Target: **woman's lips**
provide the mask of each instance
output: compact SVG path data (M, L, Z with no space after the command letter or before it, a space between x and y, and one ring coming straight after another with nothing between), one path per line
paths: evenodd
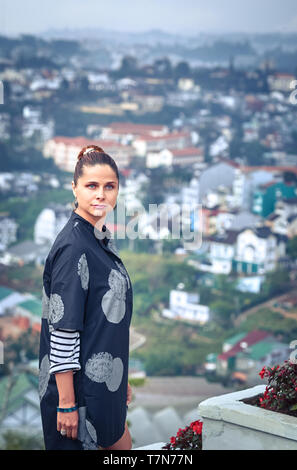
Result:
M99 205L93 205L93 207L101 209L103 209L107 207L106 205L101 205L97 204Z

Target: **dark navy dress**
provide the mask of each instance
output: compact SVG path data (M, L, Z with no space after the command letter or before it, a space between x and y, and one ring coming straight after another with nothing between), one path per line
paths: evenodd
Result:
M84 218L72 211L70 218L55 240L46 260L43 276L43 310L40 343L39 366L39 387L40 405L45 446L47 450L55 449L68 450L98 449L98 446L109 447L121 438L125 430L128 375L129 347L129 329L133 306L133 297L131 281L121 259L118 254L109 230L104 224L101 232ZM78 440L73 440L63 436L57 430L57 410L59 396L54 374L50 374L50 333L57 329L67 329L80 331L80 361L81 369L73 374L75 396L79 409Z

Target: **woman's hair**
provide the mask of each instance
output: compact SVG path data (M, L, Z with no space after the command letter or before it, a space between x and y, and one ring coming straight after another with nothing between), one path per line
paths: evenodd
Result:
M119 184L119 173L118 168L113 158L106 154L102 148L95 145L89 145L83 148L82 148L78 155L73 178L75 186L77 185L77 181L83 174L83 166L92 166L98 164L106 164L110 166L114 171L116 175Z

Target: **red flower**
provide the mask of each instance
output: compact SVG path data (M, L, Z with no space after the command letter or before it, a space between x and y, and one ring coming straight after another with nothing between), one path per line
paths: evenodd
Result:
M259 373L259 374L262 380L264 378L266 370L265 365L260 372Z
M197 434L201 434L202 430L202 425L204 424L200 421L198 420L196 421L191 423L190 426L192 428L193 432Z

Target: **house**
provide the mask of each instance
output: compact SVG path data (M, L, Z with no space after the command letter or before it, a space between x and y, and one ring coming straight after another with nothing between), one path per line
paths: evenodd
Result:
M242 292L256 293L260 293L262 285L265 280L265 276L249 276L247 277L242 277L237 280L236 289Z
M286 247L286 238L273 233L268 227L248 227L237 230L228 230L216 233L212 235L204 237L204 241L208 241L208 252L207 256L208 262L202 261L199 265L199 270L205 271L218 274L228 274L234 272L241 274L263 274L276 268L278 259L285 255Z
M119 201L124 200L125 206L128 212L133 214L133 211L141 210L143 207L140 199L140 195L142 190L143 185L146 185L148 181L148 177L143 173L136 175L133 173L126 178L125 182L125 186L120 185L119 194Z
M290 92L291 88L290 87L291 82L295 80L295 76L293 74L276 72L268 76L268 82L270 89L270 90L274 91L274 90L286 92L286 93Z
M263 170L261 167L247 167L242 166L235 169L234 174L234 179L232 188L233 196L233 206L238 207L245 210L251 211L253 200L253 194L261 184L265 184L274 181L274 174L264 168ZM257 214L259 212L254 212Z
M144 157L146 156L148 152L159 152L165 149L181 149L186 148L192 145L191 133L184 131L174 132L159 136L152 136L144 135L140 136L133 141L132 145L136 152L137 156Z
M185 185L182 186L180 194L180 197L182 205L194 207L198 204L199 188L199 182L198 178L194 177L193 177L190 182L189 184Z
M264 227L248 228L244 229L238 234L237 241L236 252L233 260L232 261L232 270L238 273L253 274L253 273L262 274L273 270L276 268L278 259L285 255L286 245L285 240L272 233L268 227L262 226Z
M259 136L259 123L257 122L245 122L247 123L243 123L243 142L252 142L258 140Z
M236 169L238 168L238 164L228 161L221 160L221 161L217 163L210 166L202 171L199 177L199 202L202 203L203 199L208 193L212 191L216 191L218 187L232 188L233 186L236 174Z
M184 167L195 165L195 168L201 168L205 167L204 160L204 152L202 148L192 147L189 147L181 149L165 149L158 152L148 152L146 158L146 167L150 168L154 168L163 165L170 167L175 166L181 167L186 166Z
M13 309L19 302L23 302L24 301L28 298L28 294L22 294L12 289L8 288L4 286L0 286L0 316L4 315L8 312L6 311Z
M236 367L236 358L237 354L251 347L252 345L269 337L271 337L270 333L262 330L254 330L239 339L231 348L226 350L217 356L217 366L216 370L218 376L227 376L229 373L234 371Z
M258 377L258 373L264 365L271 366L282 362L288 358L290 354L290 348L288 344L283 343L276 341L274 337L269 332L262 330L254 330L241 337L234 343L231 338L231 348L226 348L222 353L217 356L216 373L217 377L224 378L232 377L233 372L243 372L247 380L257 381Z
M33 371L16 372L10 375L6 375L0 378L0 424L1 422L0 439L3 435L7 431L21 432L28 436L40 437L42 443L42 427L40 411L40 405L38 389L38 378L36 370Z
M40 245L30 240L26 240L8 248L5 252L0 255L0 263L9 266L22 266L25 264L33 262L40 265L43 264L46 257L49 251L47 245Z
M296 199L297 191L297 187L292 184L286 184L282 182L275 182L273 181L268 183L260 185L257 190L255 190L253 194L252 207L252 212L261 216L264 218L270 214L274 212L277 201L283 198L287 200L293 198L291 199Z
M5 250L10 244L14 243L17 239L17 231L18 225L14 220L4 213L3 213L1 214L0 215L0 252Z
M34 242L38 245L45 245L50 247L53 243L58 234L62 229L67 222L71 214L71 209L66 206L59 204L53 203L49 203L47 207L43 209L37 217L34 226Z
M205 271L217 274L229 274L232 270L232 266L233 260L236 256L236 252L237 238L240 232L236 230L228 230L224 232L216 234L210 236L204 237L204 241L207 241L209 245L208 252L208 262L202 261L199 265L199 270Z
M281 199L276 202L275 206L275 210L266 218L264 222L266 226L270 227L271 231L276 234L283 235L287 236L288 238L292 238L297 235L297 197L294 198L286 199Z
M106 126L103 126L101 130L101 134L100 138L104 140L114 140L120 143L125 144L129 144L138 137L146 135L154 137L165 135L169 132L168 126L164 125L142 124L133 123L129 122L113 122Z
M138 109L137 114L155 113L161 111L164 105L165 101L165 97L161 95L145 94L130 92L130 101L137 104Z
M195 293L191 293L180 290L170 290L169 309L163 309L162 315L168 318L184 320L189 320L194 321L200 324L204 324L209 321L210 313L208 307L203 305L199 304L199 294Z
M232 211L226 211L223 224L220 224L220 215L222 211L219 212L217 223L217 230L219 230L221 225L225 229L237 230L241 230L244 228L250 227L254 228L262 223L262 219L259 215L254 214L247 210L236 209Z
M129 166L134 152L133 148L128 145L123 145L117 142L110 140L93 140L82 137L73 137L57 136L45 142L43 149L43 154L46 159L52 157L58 167L65 171L73 173L77 160L77 156L82 148L89 145L96 145L103 148L105 152L112 156L120 169Z
M14 309L14 316L25 318L29 319L29 327L33 328L36 331L40 331L42 312L42 300L38 299L32 296L31 297L17 304Z

